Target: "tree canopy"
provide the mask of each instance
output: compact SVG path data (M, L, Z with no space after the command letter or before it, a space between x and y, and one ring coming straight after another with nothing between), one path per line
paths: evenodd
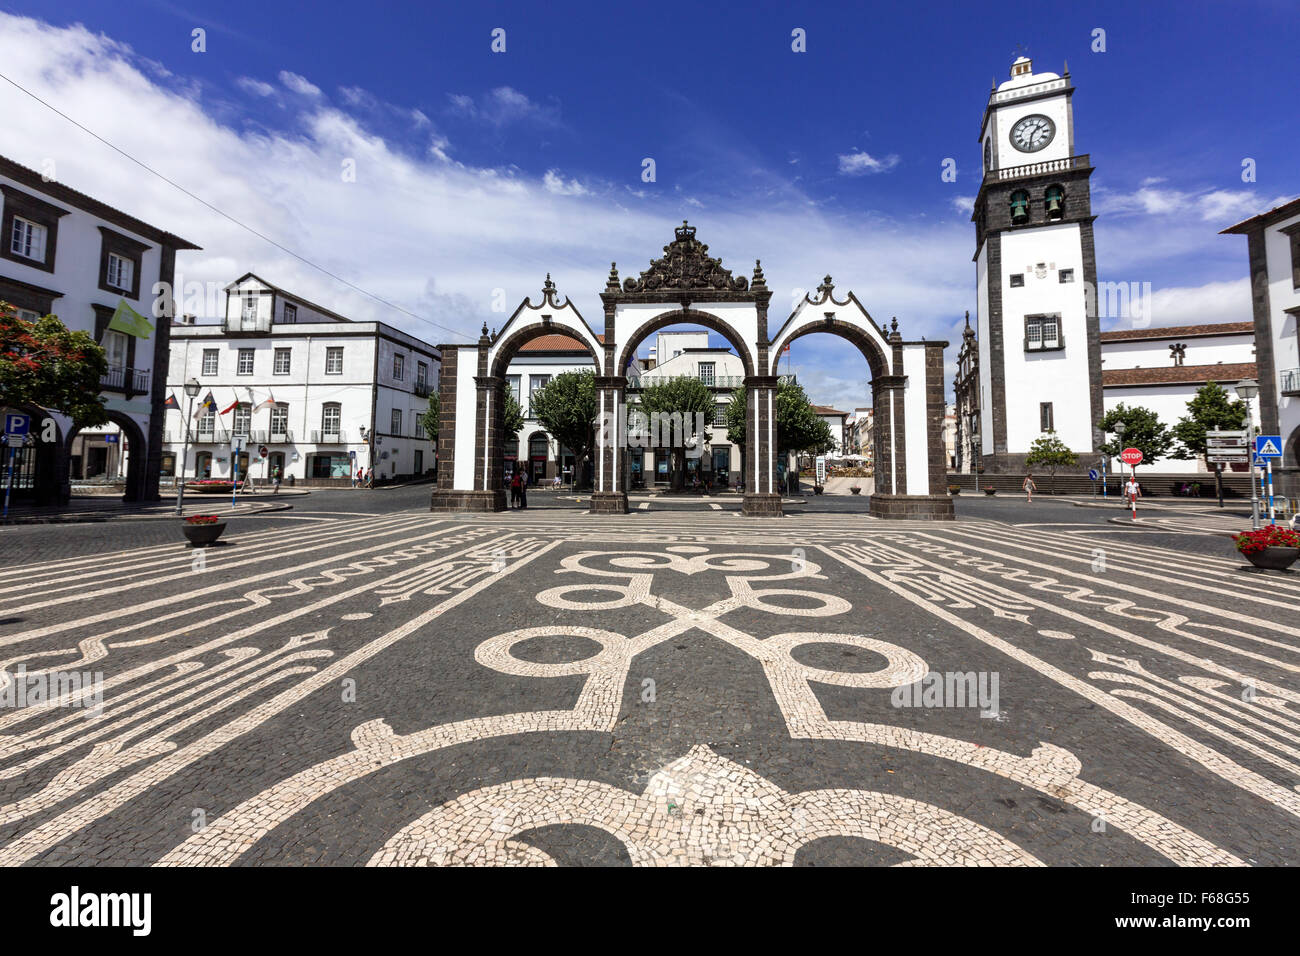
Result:
M838 445L828 423L817 415L801 385L785 379L778 386L775 398L777 444L779 452L798 452L816 455L834 451ZM746 390L743 386L734 391L725 415L729 440L738 445L745 446Z
M1173 426L1172 433L1183 446L1175 452L1173 457L1185 459L1204 455L1206 450L1207 429L1236 430L1245 428L1247 417L1247 403L1242 400L1233 401L1226 390L1216 383L1210 382L1200 388L1187 404L1189 414L1181 419Z
M1150 462L1167 456L1175 446L1175 437L1154 411L1140 406L1130 406L1120 403L1103 417L1100 427L1108 434L1114 432L1114 426L1121 421L1125 424L1125 431L1122 438L1116 436L1101 446L1102 452L1110 457L1117 457L1126 447L1135 447L1143 452L1144 461Z
M695 377L683 377L651 380L636 397L632 412L646 416L642 427L648 427L653 440L658 446L670 449L670 465L672 486L679 490L684 484L685 451L686 447L695 447L715 418L716 404L712 390Z
M1032 441L1026 460L1026 466L1044 466L1048 469L1052 479L1052 490L1055 491L1055 480L1056 472L1059 467L1071 467L1077 464L1078 460L1077 456L1057 435L1053 430Z
M590 456L595 444L595 425L598 409L594 372L589 370L573 370L557 374L544 386L530 396L531 414L561 445L570 449L575 457L574 482L579 482L584 471L583 466ZM514 394L509 394L503 428L508 434L512 426L510 419L510 403ZM513 425L516 434L523 426L522 410L520 410L517 424ZM513 407L519 408L517 401Z
M20 318L12 305L0 301L0 406L35 406L64 412L79 427L104 425L108 422L104 400L100 397L101 379L108 367L104 351L87 332L69 330L56 316L48 315L31 321Z

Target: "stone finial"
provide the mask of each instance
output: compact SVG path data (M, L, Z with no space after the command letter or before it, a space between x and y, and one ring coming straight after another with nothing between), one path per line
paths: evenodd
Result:
M751 284L751 289L766 288L765 281L765 277L761 265L761 260L756 259Z
M891 320L891 338L901 340L901 334L899 331L899 324L895 315Z
M485 320L482 325L481 333L481 337L485 338L488 337L488 328Z
M608 277L605 292L619 292L619 280L617 268L615 262L611 262L610 272Z
M552 295L556 292L556 287L552 280L549 272L548 272L544 281L543 290L544 295Z

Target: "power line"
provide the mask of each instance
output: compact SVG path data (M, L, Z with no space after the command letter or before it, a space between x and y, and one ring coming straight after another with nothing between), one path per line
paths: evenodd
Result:
M108 147L197 202L243 229L319 272L389 308L432 327L444 330L459 338L469 339L466 334L414 313L367 290L315 263L225 212L102 137L16 82L1 72L0 78Z

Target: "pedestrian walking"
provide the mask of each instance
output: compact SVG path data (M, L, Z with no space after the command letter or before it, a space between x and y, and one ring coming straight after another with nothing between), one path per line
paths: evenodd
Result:
M274 467L272 474L273 494L277 494L280 489L282 476L281 475L281 469L278 465Z
M351 486L355 489L361 481L362 469L359 467L356 473L350 473L351 481Z
M365 488L373 488L374 475L373 474L373 468L367 468L365 476Z
M1028 503L1032 503L1032 495L1036 489L1036 485L1032 477L1032 473L1027 472L1022 487L1026 494Z
M1141 496L1140 484L1136 480L1135 476L1130 476L1124 487L1124 492L1126 504L1130 507L1135 509L1136 505L1136 498Z
M527 471L525 470L520 473L521 482L520 485L520 507L527 510L527 489L529 482L529 477Z

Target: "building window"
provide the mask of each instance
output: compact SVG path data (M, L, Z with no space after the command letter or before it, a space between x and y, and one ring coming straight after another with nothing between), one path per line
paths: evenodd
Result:
M1017 190L1010 195L1010 210L1011 220L1013 224L1029 222L1029 194L1022 190Z
M1024 274L1010 274L1009 286L1013 288L1024 287Z
M1040 405L1040 430L1043 432L1049 432L1054 431L1053 403L1049 402L1042 402Z
M237 375L252 375L254 371L254 349L239 349L237 361Z
M551 375L530 375L529 407L531 411L533 398L537 392L543 388L551 379Z
M322 408L322 431L327 435L336 436L340 433L341 423L341 405L337 403L325 403Z
M123 333L111 330L104 333L101 342L109 368L125 368L128 363L128 337Z
M44 226L16 216L13 219L11 242L10 250L16 255L41 262L45 261L47 230Z
M1025 347L1026 351L1050 350L1063 348L1063 339L1060 333L1060 319L1059 315L1026 316L1026 328Z
M401 354L394 354L393 359L393 377L394 381L403 381L404 377L405 357Z
M428 365L422 361L417 364L417 375L416 384L419 389L426 389L428 386Z
M1060 269L1058 273L1059 283L1070 283L1074 281L1074 271L1071 267L1067 269Z
M283 404L277 404L271 408L270 415L270 432L274 441L276 437L282 437L287 435L288 429L288 406Z
M1300 290L1300 223L1296 223L1279 230L1289 238L1289 246L1291 262L1293 289Z
M219 350L215 349L204 349L202 353L202 373L205 377L218 375L219 361Z
M106 280L110 286L123 291L131 290L134 268L134 263L130 260L115 253L110 253L108 259Z
M244 295L242 302L242 310L241 315L244 322L255 322L258 315L258 296L254 294Z
M296 323L297 319L297 309L296 305L289 303L285 303L283 309L283 323L290 324Z
M517 375L507 376L507 387L514 397L516 402L520 402L520 394L521 376Z
M291 371L291 348L276 348L274 351L273 374L278 375L288 375Z
M214 406L209 406L202 411L199 417L197 431L202 435L213 435L215 431L215 420L216 412Z
M391 410L390 435L398 436L402 436L402 410L395 408Z
M702 383L707 386L712 387L715 382L715 363L709 362L701 362L699 365L699 378Z
M233 424L233 429L232 433L237 436L248 437L251 425L251 406L247 403L241 403L234 409Z
M150 248L147 244L101 225L101 257L99 267L99 288L110 293L122 295L127 298L138 299L142 258L145 251Z
M325 374L342 374L343 370L343 347L329 347L326 350Z

